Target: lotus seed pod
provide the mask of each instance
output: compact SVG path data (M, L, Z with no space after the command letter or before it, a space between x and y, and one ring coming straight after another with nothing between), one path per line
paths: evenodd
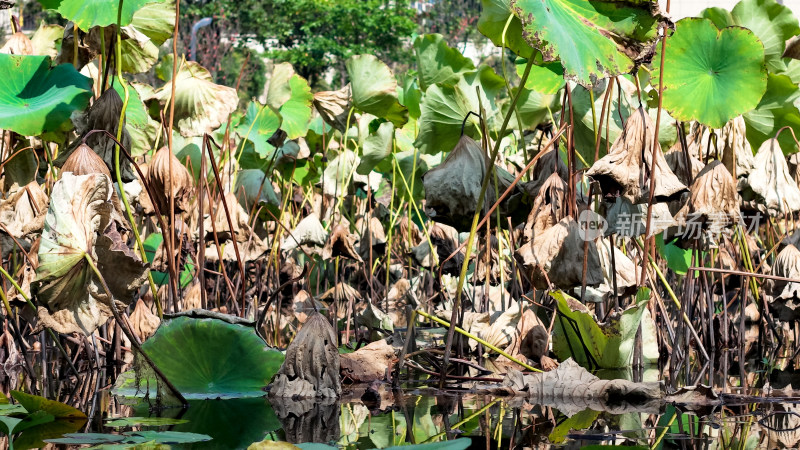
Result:
M85 144L80 144L69 156L62 167L62 172L71 172L75 175L86 175L96 173L101 173L111 177L110 171L100 156L95 153L92 148Z

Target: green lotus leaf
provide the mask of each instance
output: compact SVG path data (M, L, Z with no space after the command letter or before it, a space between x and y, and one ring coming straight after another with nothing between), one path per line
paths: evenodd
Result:
M217 128L225 122L238 105L238 96L235 89L213 83L210 72L197 63L192 61L185 61L180 65L176 78L175 107L175 126L184 137L200 136ZM155 93L155 97L165 106L171 99L171 88L172 82L168 81Z
M663 105L675 119L683 121L696 120L712 128L721 128L728 120L752 110L757 106L767 87L767 73L764 63L764 48L754 33L744 28L730 27L718 30L709 19L687 18L677 22L674 34L668 41L663 76ZM653 74L653 80L659 80L660 72L656 65ZM659 45L654 61L660 61L661 49Z
M117 23L119 0L39 0L44 8L57 10L64 18L75 23L80 29L85 31L97 26L104 27ZM165 0L126 0L122 3L121 20L120 24L124 26L130 24L135 12L147 4L157 1L161 2Z
M151 233L143 242L145 253L149 261L153 261L159 246L163 243L163 235L160 233ZM195 278L193 272L194 268L193 264L187 263L179 275L179 286L183 288L187 287ZM154 283L159 286L163 286L169 283L169 273L151 270L151 273Z
M307 132L312 109L313 94L306 80L295 73L290 63L282 63L274 67L267 94L267 104L280 114L282 120L281 127L287 134L287 139L295 139L304 136Z
M280 208L281 203L279 195L275 193L270 179L263 170L257 169L245 169L239 171L236 177L236 181L234 187L234 193L241 206L246 210L250 211L256 203L269 205Z
M398 102L397 89L397 82L388 66L372 55L357 55L347 59L346 68L351 80L353 104L356 108L362 111L390 121L397 127L402 127L408 120L408 109Z
M478 112L481 104L488 114L486 120L489 131L496 131L499 126L499 111L494 100L500 91L505 89L505 82L487 66L481 66L475 71L462 75L454 86L432 85L425 94L421 105L420 130L414 145L424 153L431 154L443 151L449 152L460 139L462 123L469 112ZM473 114L467 120L464 132L475 139L479 139L479 121ZM479 88L481 98L479 102L475 87Z
M60 437L67 433L74 433L83 427L87 420L84 418L63 418L47 421L27 428L13 440L15 449L26 449L43 448L48 444L43 440L56 438ZM45 412L39 412L41 418L41 415L53 417Z
M122 28L123 34L121 43L122 65L123 70L130 73L139 73L148 71L158 61L159 51L159 46L171 37L174 29L175 11L175 5L171 2L148 3L135 12L130 24Z
M564 69L560 62L556 62L546 63L542 61L541 53L537 52L534 63L531 67L530 73L525 85L526 89L537 91L543 94L555 94L564 87L565 83L564 76ZM527 64L527 60L523 58L518 58L515 64L517 73L521 78Z
M505 38L505 46L510 49L519 56L526 58L533 54L533 49L524 39L522 33L522 24L518 18L514 16L506 29L506 24L509 18L513 13L511 7L511 0L482 0L482 10L478 22L478 30L492 41L497 47L503 47L503 31L506 30Z
M779 129L785 126L789 126L796 130L800 130L800 111L794 103L800 99L800 89L787 75L777 75L770 73L768 79L767 90L756 108L744 114L744 118L747 125L747 138L752 148L758 148L767 140L774 137ZM797 148L791 133L786 132L778 136L781 148L788 150Z
M768 69L775 72L781 72L787 70L787 64L782 57L787 40L800 33L800 26L797 19L788 7L778 3L774 0L742 0L730 12L719 7L705 9L700 16L712 20L719 29L730 26L740 26L751 30L763 44L765 51L765 59Z
M134 156L139 156L151 150L156 138L159 126L157 122L150 117L138 92L132 85L128 87L129 96L125 118L125 128L130 135L131 146L127 150ZM114 88L120 96L124 100L124 91L120 83L114 82Z
M46 442L55 444L70 445L79 445L92 444L96 445L109 444L113 444L122 445L122 448L164 448L157 445L160 444L183 444L196 443L212 440L210 436L202 434L172 431L131 431L126 432L121 435L115 434L89 433L66 433L62 438L54 439L47 439ZM142 447L134 444L150 444Z
M265 395L263 389L282 364L284 357L280 352L267 346L251 326L227 322L218 318L193 318L181 316L164 321L153 336L142 344L142 348L170 381L186 398L194 399L211 398L258 397Z
M400 103L407 107L410 117L417 119L420 117L420 105L422 94L422 92L418 85L417 77L406 77L403 83L402 89L398 89L398 97Z
M655 41L661 17L654 13L658 7L656 1L640 0L632 2L622 2L614 0L511 0L512 9L523 25L523 35L529 43L542 52L544 61L550 62L560 58L566 77L586 86L594 84L600 79L631 72L640 56L644 56Z
M268 140L281 126L282 120L281 115L268 105L262 105L255 101L251 101L248 106L245 117L236 129L237 134L252 143L255 151L259 157L263 159L272 154L275 148Z
M104 427L117 428L134 426L151 427L155 427L188 423L188 420L163 417L122 417L106 421Z
M361 161L357 167L356 172L362 175L367 175L382 161L391 155L393 147L394 127L391 122L384 122L379 126L377 131L366 138L363 145Z
M458 50L451 48L440 34L428 34L418 36L413 43L417 61L419 85L422 91L426 91L431 86L438 83L452 85L458 82L459 74L467 72L474 71L475 67L471 60L461 54Z
M51 131L67 131L71 129L70 115L73 111L85 109L91 96L91 80L77 72L72 65L64 64L51 68L49 56L24 56L0 54L0 73L5 74L0 79L0 129L9 129L22 135L31 136Z
M561 361L571 357L580 365L587 368L599 368L614 369L630 367L633 354L634 341L647 303L647 298L624 310L621 315L610 318L608 322L601 325L597 323L592 314L584 305L560 291L550 293L556 301L559 316L555 323L553 333L553 350Z
M559 96L543 94L533 90L523 88L517 103L517 110L521 124L517 124L517 114L512 114L510 125L519 130L524 130L533 128L549 118L549 112L558 111L560 100ZM520 88L514 88L514 96L519 89ZM505 104L504 109L506 111L509 105Z
M56 418L74 418L85 419L88 417L83 412L63 403L38 396L12 390L11 393L12 397L25 408L28 413L33 413L39 411L45 412Z

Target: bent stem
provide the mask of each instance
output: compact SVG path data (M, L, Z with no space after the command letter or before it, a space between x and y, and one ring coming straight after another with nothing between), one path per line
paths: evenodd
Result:
M173 394L181 403L184 407L188 407L188 403L183 396L166 377L143 350L137 339L127 327L127 322L123 322L114 304L114 299L103 277L92 260L88 253L84 253L84 257L87 263L99 280L108 298L109 305L116 322L125 334L134 348L145 360L159 378L170 390Z
M449 323L439 318L419 310L415 310L416 313L428 319L450 328L467 337L492 350L527 369L536 372L543 372L523 362L477 336L468 332L457 326L454 327Z

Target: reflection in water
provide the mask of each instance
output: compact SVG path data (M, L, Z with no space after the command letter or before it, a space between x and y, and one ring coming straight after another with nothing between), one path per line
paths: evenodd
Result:
M340 406L336 399L302 399L294 400L290 398L272 398L270 401L285 433L285 441L292 443L302 443L306 442L323 443L335 442L339 439L340 431Z

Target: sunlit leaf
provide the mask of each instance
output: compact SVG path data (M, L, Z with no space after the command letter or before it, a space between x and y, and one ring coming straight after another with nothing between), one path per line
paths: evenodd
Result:
M390 121L397 127L402 127L408 120L408 110L398 102L397 93L397 82L388 66L372 55L356 55L347 60L346 65L351 82L353 103L355 107L362 111Z

